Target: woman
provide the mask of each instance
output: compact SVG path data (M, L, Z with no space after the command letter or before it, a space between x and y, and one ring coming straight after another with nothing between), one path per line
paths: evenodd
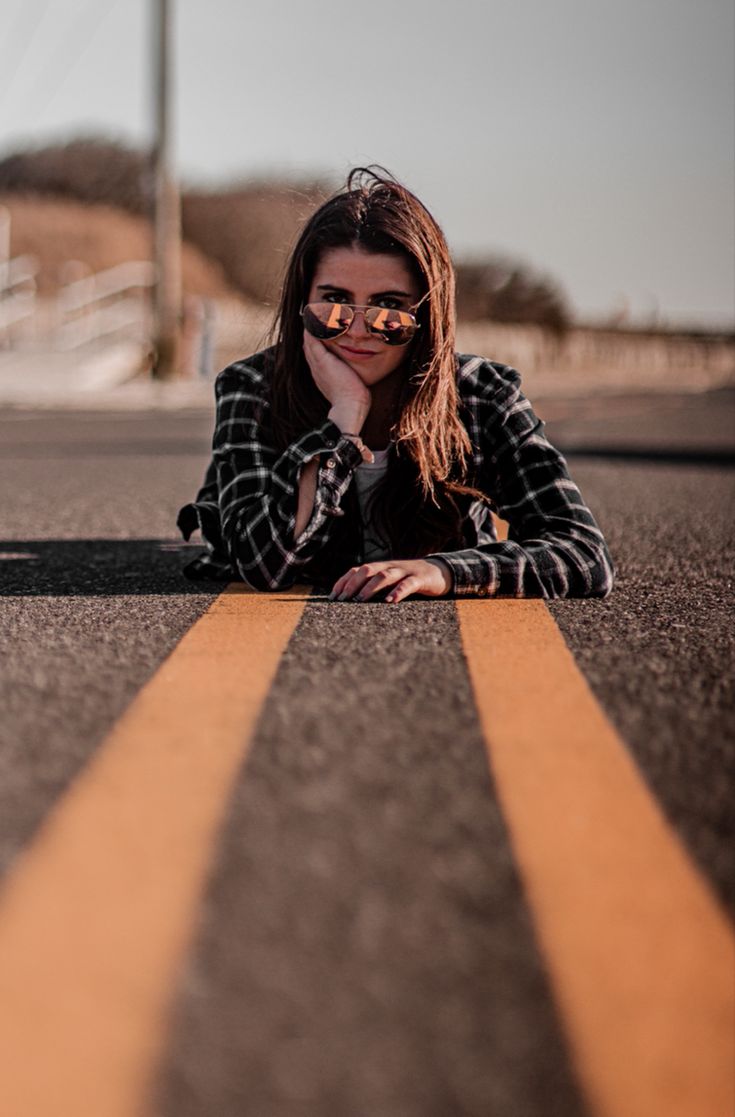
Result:
M304 580L331 588L332 599L364 601L378 597L394 604L409 596L467 595L529 597L605 596L612 588L613 568L602 534L520 389L518 373L503 364L455 353L454 274L444 236L431 215L409 191L386 176L361 168L350 173L346 189L322 205L306 224L288 265L276 325L276 345L227 368L216 380L217 411L212 460L197 500L180 511L178 523L186 540L198 526L209 550L185 569L192 578L242 579L258 590L273 590ZM509 522L508 540L497 541L491 510Z

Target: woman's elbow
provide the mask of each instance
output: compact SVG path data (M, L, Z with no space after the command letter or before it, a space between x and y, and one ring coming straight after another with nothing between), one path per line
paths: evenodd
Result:
M595 548L594 560L590 565L590 583L589 590L586 596L598 598L606 598L613 591L616 575L616 571L612 558L604 540L601 540L599 546Z
M261 563L255 562L244 562L238 559L235 564L237 571L244 582L251 588L260 592L274 592L288 587L293 584L293 576L289 570L273 571Z
M274 591L284 588L292 582L291 572L273 540L267 542L260 550L248 532L238 532L236 523L226 525L223 534L231 566L246 585L260 592Z
M290 565L283 561L276 567L272 560L274 556L270 554L264 555L253 552L252 548L232 548L230 553L232 564L244 582L251 588L260 592L269 592L281 590L290 587L294 582L294 574Z
M594 539L577 537L573 540L557 541L557 545L553 548L554 560L546 582L546 595L551 598L605 598L611 593L615 579L615 570L613 562L604 540L600 537Z

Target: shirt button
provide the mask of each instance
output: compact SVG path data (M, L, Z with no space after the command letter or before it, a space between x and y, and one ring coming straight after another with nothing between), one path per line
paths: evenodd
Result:
M324 441L327 448L333 448L336 444L334 440L332 439L328 439Z
M478 591L479 596L486 597L488 594L488 588L486 587L481 587Z
M336 468L336 461L334 458L331 458L327 459L326 464L327 468L332 469Z

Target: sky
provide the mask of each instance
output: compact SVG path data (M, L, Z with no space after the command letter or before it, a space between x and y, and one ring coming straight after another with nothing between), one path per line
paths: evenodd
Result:
M352 165L380 162L418 194L443 227L455 258L512 255L558 280L581 319L600 320L625 311L632 322L731 328L735 319L735 22L731 0L383 0L342 6L303 0L172 0L174 30L173 111L177 168L185 183L213 186L257 175L326 176L339 185ZM0 68L0 156L25 146L94 134L142 145L152 142L152 0L4 0Z

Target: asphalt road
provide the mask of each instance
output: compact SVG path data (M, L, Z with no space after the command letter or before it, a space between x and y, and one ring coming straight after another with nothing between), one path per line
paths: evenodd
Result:
M249 1112L261 1117L378 1114L388 1117L494 1113L507 1117L574 1117L588 1113L574 1080L481 744L451 602L413 602L400 606L311 603L289 646L260 720L246 769L234 793L189 965L182 979L168 1054L158 1085L160 1117ZM213 600L213 593L180 577L187 547L175 538L175 510L194 493L206 463L211 419L206 413L132 415L8 412L0 415L3 490L0 508L0 645L4 650L0 687L0 856L7 867L145 681ZM682 400L621 399L608 404L556 401L546 410L551 436L576 447L659 448L661 461L571 457L572 471L607 535L620 574L614 594L604 602L558 602L550 609L604 709L619 730L665 813L724 905L735 912L732 854L733 698L732 556L735 473L724 465L681 463L672 449L730 451L732 393Z

